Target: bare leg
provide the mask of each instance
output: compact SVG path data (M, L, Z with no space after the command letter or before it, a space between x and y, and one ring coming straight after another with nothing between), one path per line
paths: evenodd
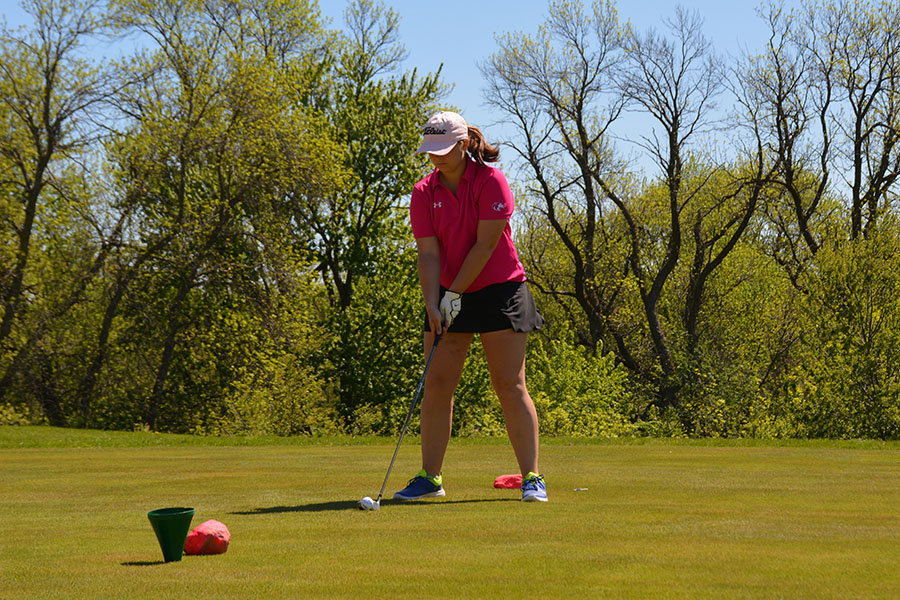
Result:
M453 394L458 383L473 335L464 333L445 333L435 353L426 376L421 411L422 466L429 475L436 476L441 473L443 461L449 441L452 421ZM426 332L424 341L426 354L430 352L433 342L433 335Z
M539 440L538 435L538 421L534 406L526 387L525 376L525 356L527 333L518 333L511 329L481 334L481 339L495 391L501 403L509 437L523 476L530 472L539 473L538 466Z

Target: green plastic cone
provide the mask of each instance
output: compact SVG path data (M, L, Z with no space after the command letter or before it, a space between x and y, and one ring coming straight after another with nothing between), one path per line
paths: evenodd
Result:
M165 562L181 561L186 539L195 510L193 508L175 507L151 510L147 514L162 550Z

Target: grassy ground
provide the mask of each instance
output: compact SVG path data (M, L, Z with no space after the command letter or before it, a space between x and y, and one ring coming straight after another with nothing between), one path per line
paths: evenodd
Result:
M516 491L492 489L493 477L516 470L509 445L497 440L452 441L444 471L447 499L402 505L385 502L378 513L355 511L355 500L378 493L395 439L280 440L213 440L183 436L0 427L0 598L352 598L356 597L551 598L900 598L900 445L871 443L824 443L784 444L636 441L593 443L546 440L541 457L551 499L548 504L521 504ZM233 536L228 554L165 564L145 515L149 509L169 506L195 506L194 526L209 518L226 522ZM418 451L413 440L402 448L388 490L397 490L418 467Z

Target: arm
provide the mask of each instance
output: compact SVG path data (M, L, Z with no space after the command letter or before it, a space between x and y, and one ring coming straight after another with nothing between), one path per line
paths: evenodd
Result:
M431 331L438 335L443 334L442 320L439 308L440 284L440 247L436 237L416 238L417 250L417 259L419 279Z
M453 283L441 300L439 306L439 311L444 323L449 328L460 311L462 307L461 293L454 290L466 290L482 271L495 249L506 226L506 219L479 220L476 241L467 254L460 269Z
M465 291L479 275L494 251L507 225L507 219L478 220L476 242L469 251L450 289L459 292Z

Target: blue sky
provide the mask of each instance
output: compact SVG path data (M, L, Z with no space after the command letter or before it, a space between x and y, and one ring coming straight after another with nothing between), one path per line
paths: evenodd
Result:
M452 3L423 0L386 0L386 4L401 14L400 35L410 55L403 67L409 69L416 67L422 72L434 72L442 62L444 79L456 86L445 102L458 107L471 124L481 126L490 140L504 137L503 126L496 122L502 117L484 106L482 90L484 85L477 65L486 60L496 49L495 34L511 31L534 32L544 22L547 11L547 0L456 0ZM755 13L760 2L743 0L689 0L681 2L666 0L642 0L630 3L618 2L620 21L629 21L637 28L661 27L662 19L673 16L677 5L692 11L698 11L704 20L704 30L719 53L737 55L744 49L760 49L765 41L766 33L764 23ZM324 15L332 20L332 27L341 27L346 2L342 0L319 0ZM8 0L2 11L10 27L28 23L28 15ZM785 6L795 6L800 3L796 0L786 0Z
M490 139L500 134L502 126L495 124L501 116L485 108L482 91L484 85L477 65L485 61L496 49L495 34L511 31L535 32L545 19L548 5L547 0L456 0L452 3L417 0L395 0L386 3L401 15L400 33L409 53L406 68L418 67L420 71L434 72L442 62L444 78L456 86L446 101L459 108L470 124L481 126ZM680 2L665 0L639 0L638 2L617 2L620 21L630 21L637 29L662 28L662 19L674 16L677 6L699 12L704 21L704 30L719 53L737 55L744 49L759 50L766 41L766 26L756 13L759 1L735 0L691 0ZM342 15L345 3L339 0L325 0L320 2L323 14L331 18L335 27L343 22ZM799 1L786 0L784 6L798 6ZM584 5L589 6L591 0L585 0Z

